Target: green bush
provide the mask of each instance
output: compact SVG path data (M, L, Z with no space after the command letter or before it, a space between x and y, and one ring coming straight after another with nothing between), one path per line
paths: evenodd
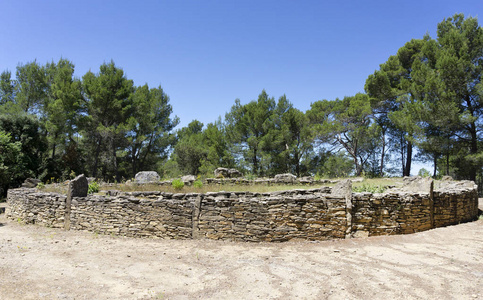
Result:
M203 186L203 184L201 180L196 180L195 182L194 180L193 186L196 188L202 188Z
M99 184L95 181L91 182L88 186L88 194L91 194L99 192Z
M255 175L251 173L245 175L245 179L250 180L255 180L257 178L256 175Z
M177 190L181 190L184 186L184 182L182 180L178 179L174 179L172 182L172 187Z
M42 190L44 187L45 189L45 184L41 182L40 181L37 185L37 189Z
M431 177L431 173L427 170L425 168L421 168L418 173L418 176L425 177Z
M360 186L353 187L353 191L356 192L363 192L378 193L382 193L388 188L384 186L375 185L363 184Z

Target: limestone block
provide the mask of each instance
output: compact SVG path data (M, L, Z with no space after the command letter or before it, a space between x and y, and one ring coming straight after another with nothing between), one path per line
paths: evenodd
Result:
M83 175L85 174L82 174L77 176L77 177L70 181L68 189L69 189L69 194L71 198L76 197L86 197L88 192L88 183L87 178Z
M191 185L196 179L197 178L193 175L186 175L182 177L181 180L184 183L188 185Z
M31 178L27 178L24 182L23 184L22 182L22 187L27 188L33 188L37 187L38 183L42 182L38 179Z
M297 178L295 175L289 173L285 173L283 174L279 174L275 175L274 180L275 178L275 182L292 183L294 183L295 182Z
M139 184L142 184L154 182L158 182L160 179L160 177L157 172L153 171L141 171L143 172L138 172L135 176L135 182Z

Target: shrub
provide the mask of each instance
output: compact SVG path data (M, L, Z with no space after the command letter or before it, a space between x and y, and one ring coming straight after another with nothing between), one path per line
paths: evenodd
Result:
M184 182L182 180L178 179L174 179L172 182L172 187L177 190L181 190L184 186Z
M41 190L45 188L45 184L41 182L40 181L37 185L37 189Z
M245 175L245 179L250 180L254 180L256 179L256 175L255 175L251 173Z
M418 173L418 176L425 177L430 177L431 175L431 173L427 170L425 168L421 168Z
M196 188L202 188L203 186L203 184L201 180L196 180L195 182L194 180L193 186Z
M375 185L363 184L360 186L353 187L353 191L356 192L363 192L378 193L382 193L388 188L384 186Z
M88 186L88 194L91 194L99 192L99 184L95 181L91 182Z

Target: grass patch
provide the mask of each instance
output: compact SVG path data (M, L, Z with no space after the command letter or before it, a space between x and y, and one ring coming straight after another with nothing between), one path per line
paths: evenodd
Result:
M365 179L361 182L353 182L353 192L360 192L381 193L385 192L389 188L402 186L403 182L402 183L402 178L394 177L396 178L381 178Z
M318 185L278 185L256 184L247 185L233 184L226 184L218 185L204 184L199 180L194 182L192 186L177 184L173 185L143 184L129 184L121 183L105 185L99 184L99 192L110 190L119 190L123 192L148 191L157 191L175 193L201 193L225 191L228 192L248 192L261 193L299 189L312 189L319 188L323 186L334 186L336 183L329 183ZM361 182L353 182L353 190L358 191L365 186L366 191L372 187L400 186L402 183L402 178L379 178L375 179L365 179ZM55 192L63 194L67 194L67 184L47 184L42 188L41 192Z
M252 192L263 193L268 192L289 190L298 189L309 189L318 188L321 186L293 185L272 185L270 186L264 185L209 185L203 184L202 186L196 185L188 186L186 185L181 188L176 188L172 186L162 186L153 184L135 185L118 184L110 186L101 187L101 190L119 190L124 192L145 191L157 191L175 193L197 193L218 192L222 191L231 192Z

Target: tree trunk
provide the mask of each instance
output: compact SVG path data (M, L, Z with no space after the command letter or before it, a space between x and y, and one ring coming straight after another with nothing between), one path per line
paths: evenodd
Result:
M406 164L404 168L404 171L403 176L410 176L411 167L412 159L412 148L413 146L411 142L407 142L407 147L406 160Z
M434 154L433 159L434 168L433 169L433 178L435 178L437 173L437 163L438 157L439 155Z
M449 165L450 155L448 151L446 154L446 170L445 175L449 175Z
M473 121L471 124L471 129L470 133L471 135L471 139L470 154L475 156L478 152L478 141L476 125ZM476 178L477 170L475 164L470 164L469 167L469 180L475 181L476 183Z
M257 153L257 149L255 147L253 151L253 156L252 160L253 164L253 171L254 171L253 173L259 176L260 175L258 171Z
M54 137L54 142L52 148L52 156L51 154L52 161L55 157L56 147L56 143L58 135L57 132Z
M384 168L385 150L386 143L385 136L385 132L383 132L382 139L382 148L380 164L380 168L379 173L380 171L380 176L383 176L384 174L383 172Z
M98 141L95 154L93 170L92 171L92 176L97 179L97 173L99 158L101 147L101 138L99 138Z
M299 156L298 151L295 151L294 157L296 165L295 168L296 166L296 171L297 177L300 177L300 167Z
M114 174L116 182L118 182L120 181L118 167L117 160L116 149L114 139L113 137L112 146L112 153L113 157L112 158L113 162Z

